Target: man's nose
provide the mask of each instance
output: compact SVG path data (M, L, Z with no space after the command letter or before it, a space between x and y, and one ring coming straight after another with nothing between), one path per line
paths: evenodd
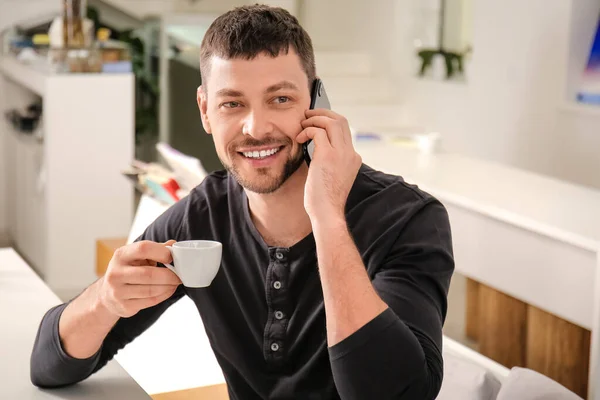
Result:
M264 137L269 136L272 132L273 126L270 120L268 112L261 110L252 110L245 118L242 132L245 135L251 136L256 139L260 139Z

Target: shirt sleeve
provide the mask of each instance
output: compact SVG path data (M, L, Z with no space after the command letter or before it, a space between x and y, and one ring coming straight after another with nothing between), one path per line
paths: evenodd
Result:
M442 330L447 308L447 295L454 266L450 227L446 210L439 201L431 201L422 207L411 219L402 231L372 281L374 288L389 307L383 312L350 336L329 349L331 366L337 390L343 400L366 399L422 400L435 399L440 389L443 375L442 345Z
M181 298L184 294L183 286L180 285L172 296L164 302L142 310L130 318L121 318L108 334L98 352L89 358L85 359L77 359L70 356L63 349L58 330L60 317L69 302L54 307L45 314L40 324L34 344L30 361L30 377L33 384L39 387L49 388L69 385L84 380L107 364L117 352L151 326L162 314L167 308ZM177 239L181 226L185 222L187 198L175 204L153 222L137 240L149 240L157 242L165 242L171 239Z

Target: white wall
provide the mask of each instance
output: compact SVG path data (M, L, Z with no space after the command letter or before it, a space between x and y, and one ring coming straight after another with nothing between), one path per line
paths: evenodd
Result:
M5 151L6 153L6 146L5 131L4 126L5 124L4 119L0 122L0 240L3 239L8 227L7 200L6 194L7 192L7 186L6 175L8 172L6 171L7 165ZM0 93L4 92L4 80L0 77ZM4 110L5 108L0 95L0 110Z
M445 15L444 24L445 22L444 37L444 48L448 50L459 51L463 51L467 45L473 43L468 43L472 36L472 14L473 0L446 0Z
M389 45L395 40L390 34L390 28L394 27L393 21L394 15L389 11L394 9L394 0L363 1L359 0L301 0L299 6L299 18L303 26L311 36L314 48L320 50L342 51L349 50L359 50L368 52L377 57L379 62L376 66L379 71L387 72L389 68Z
M302 13L304 25L313 37L317 49L376 49L378 61L396 77L398 90L403 96L402 111L408 124L421 125L442 132L444 150L488 159L600 188L600 116L575 111L565 106L567 95L585 60L594 27L600 13L600 4L595 0L480 0L472 2L474 51L466 84L451 82L442 83L414 78L418 65L411 37L415 17L411 10L415 0L404 0L373 2L335 0L324 2L317 0L305 0Z
M171 12L176 13L217 13L224 12L234 7L247 4L247 0L203 0L195 2L191 2L188 0L102 0L138 18L143 18L149 16L156 16Z
M274 7L280 7L285 9L289 11L293 15L298 16L299 4L302 0L263 0L259 3L268 5ZM257 3L257 1L251 0L247 0L251 4Z
M572 61L572 42L588 49L589 35L577 25L592 25L596 23L600 5L582 5L590 9L571 26L571 2L563 0L505 0L501 2L493 0L478 0L474 10L474 55L470 64L467 84L409 81L406 99L406 114L410 121L428 125L433 129L440 130L444 136L445 150L481 157L600 188L600 118L564 108L572 66L579 64ZM579 29L578 35L571 37L572 26ZM575 7L581 7L583 2L578 0Z
M300 18L305 28L312 38L314 47L324 50L350 50L360 47L360 37L359 32L355 28L361 20L360 9L363 8L361 2L349 2L345 0L332 0L328 1L316 0L303 0Z

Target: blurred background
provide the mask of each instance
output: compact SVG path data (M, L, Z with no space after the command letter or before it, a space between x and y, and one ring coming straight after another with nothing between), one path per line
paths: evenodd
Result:
M295 15L314 40L318 75L324 80L333 109L349 119L358 151L372 167L402 176L438 197L447 206L452 224L457 266L451 289L445 335L508 368L523 366L541 373L583 397L587 397L600 353L595 337L600 326L600 155L600 3L596 0L270 0L262 3L284 7ZM196 102L196 89L202 81L198 65L199 45L211 22L222 13L251 0L0 0L0 247L13 247L63 300L72 297L103 273L112 251L158 213L181 198L208 173L221 169L211 137L203 131Z

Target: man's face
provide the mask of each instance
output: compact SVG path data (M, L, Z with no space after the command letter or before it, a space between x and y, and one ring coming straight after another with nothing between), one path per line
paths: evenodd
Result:
M295 52L291 48L288 54L281 54L275 58L262 54L251 60L212 58L208 80L203 82L206 87L198 91L198 100L205 130L213 135L217 153L222 163L243 187L256 193L271 193L278 189L303 164L302 147L294 140L302 129L300 122L305 118L305 110L309 108L310 98L308 79Z

